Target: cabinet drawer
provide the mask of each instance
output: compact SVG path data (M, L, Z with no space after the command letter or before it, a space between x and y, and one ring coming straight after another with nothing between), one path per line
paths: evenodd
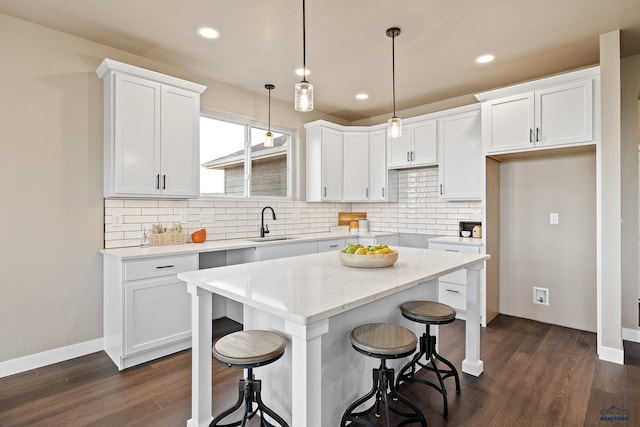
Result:
M345 247L346 243L345 239L332 239L334 240L320 241L318 244L318 252L337 251Z
M429 249L451 251L456 252L479 253L481 246L469 245L463 244L447 243L443 243L429 242Z
M439 302L446 304L451 306L457 310L466 310L466 286L453 284L451 283L439 281L438 288L438 298Z
M172 275L182 272L196 270L198 269L198 254L190 254L188 255L159 257L127 261L124 264L124 280L128 281L156 277Z

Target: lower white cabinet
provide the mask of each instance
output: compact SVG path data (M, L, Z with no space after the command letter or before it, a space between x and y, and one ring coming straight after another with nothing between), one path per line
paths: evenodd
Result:
M122 261L112 256L104 256L104 346L107 353L120 370L191 347L191 320L190 297L186 289L186 283L177 279L177 273L197 270L199 265L197 254L148 258Z
M465 268L443 276L438 279L438 298L439 302L449 305L455 309L457 313L456 317L460 319L466 319L467 272ZM465 244L433 242L429 241L429 249L441 250L457 252L482 253L482 246ZM480 311L482 325L486 327L484 274L481 274L480 295L481 298Z
M318 253L318 242L304 242L288 243L282 244L261 246L256 249L256 260L261 261L281 258L316 253Z
M330 240L324 240L318 242L318 253L324 252L337 251L342 249L346 246L347 240L345 239L334 239Z

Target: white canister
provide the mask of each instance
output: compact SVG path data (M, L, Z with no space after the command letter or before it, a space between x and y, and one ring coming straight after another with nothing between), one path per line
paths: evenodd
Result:
M359 225L359 231L362 232L366 232L369 230L368 225L368 220L364 219L362 219L358 221Z

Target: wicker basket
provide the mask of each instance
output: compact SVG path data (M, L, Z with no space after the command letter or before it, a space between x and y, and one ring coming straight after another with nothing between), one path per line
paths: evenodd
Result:
M151 234L150 241L152 246L159 246L172 245L185 244L187 236L185 232L175 233L177 232L167 232L169 233Z

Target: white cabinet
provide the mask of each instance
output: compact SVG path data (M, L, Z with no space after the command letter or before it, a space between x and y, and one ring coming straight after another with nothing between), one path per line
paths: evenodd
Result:
M599 95L599 68L593 68L558 76L494 91L476 95L483 103L482 109L483 121L483 137L487 153L498 153L550 148L571 145L581 145L593 143L598 134L599 110L597 99Z
M439 302L449 305L455 309L457 313L457 318L466 319L466 312L467 272L465 268L443 276L438 279L438 298ZM465 244L433 242L429 241L429 249L450 251L457 252L482 253L482 246ZM480 276L481 280L480 287L480 312L482 325L486 327L485 301L486 301L484 269Z
M370 154L369 132L346 132L343 134L344 154L343 189L343 200L348 201L365 201L369 200L369 192Z
M388 170L386 164L387 149L386 144L386 130L370 131L344 132L344 160L343 183L343 201L351 202L382 201L397 201L397 172Z
M324 252L337 251L343 249L346 245L346 239L332 239L330 240L324 240L318 242L318 253Z
M397 171L387 169L387 156L386 129L369 132L369 190L368 194L370 202L397 201L398 197L398 188Z
M423 120L403 125L403 132L402 137L389 139L388 148L388 168L401 168L436 165L438 160L437 157L437 131L436 120Z
M198 254L190 254L121 261L117 258L104 255L104 296L103 317L105 350L120 370L191 347L191 338L190 297L186 289L186 283L177 279L176 275L180 272L198 270Z
M256 257L257 261L261 261L309 254L318 253L318 242L302 242L290 243L288 242L284 244L276 244L257 247L256 252Z
M306 195L307 201L342 201L343 173L343 137L342 132L323 126L311 126L306 129Z
M106 58L96 72L104 81L104 193L105 197L193 197L199 195L199 126L200 94L205 90L204 86L182 80L111 60Z
M438 120L439 162L440 195L442 199L455 200L481 200L483 193L483 165L484 157L482 152L481 125L479 106L470 111L444 117Z

